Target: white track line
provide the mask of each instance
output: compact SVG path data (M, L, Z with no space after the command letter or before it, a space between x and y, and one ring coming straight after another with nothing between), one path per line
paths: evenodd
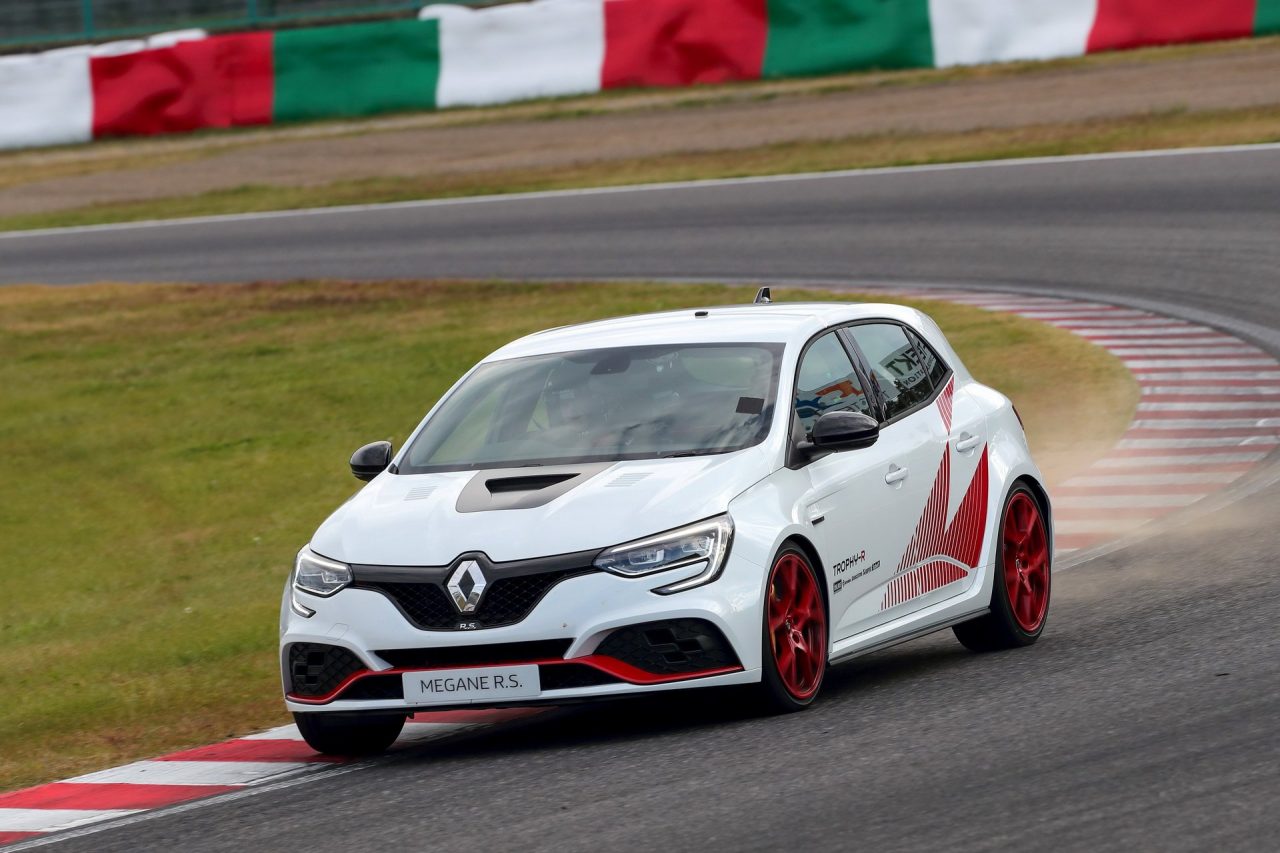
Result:
M1259 348L1236 342L1236 346L1189 347L1107 347L1111 354L1120 358L1138 356L1209 356L1207 361L1216 361L1225 356L1266 356Z
M1226 350L1242 350L1247 347L1250 352L1260 352L1257 347L1249 346L1238 338L1208 334L1193 337L1188 334L1177 334L1168 338L1152 338L1136 336L1118 336L1114 333L1107 333L1107 337L1090 336L1092 334L1080 334L1080 337L1088 339L1089 343L1096 343L1100 347L1125 349L1126 348L1149 347L1158 354L1175 355L1176 348L1188 347L1215 352Z
M1280 410L1280 400L1266 400L1264 401L1204 402L1140 402L1138 406L1138 412L1229 412L1251 410Z
M139 809L121 810L34 809L20 809L0 808L0 831L9 832L51 832L106 820L128 816L144 810Z
M1248 453L1192 454L1161 456L1107 457L1097 461L1090 467L1097 468L1147 469L1165 467L1199 467L1229 464L1251 464L1263 460L1268 454L1263 451Z
M240 740L292 740L299 741L304 740L296 725L292 724L288 724L262 732L245 736Z
M1113 338L1161 338L1169 336L1192 337L1210 335L1218 336L1235 341L1240 340L1231 336L1223 335L1201 327L1192 325L1163 328L1135 328L1127 329L1110 327L1098 329L1089 328L1077 330L1076 333L1084 337Z
M1176 358L1166 359L1137 359L1121 358L1132 370L1153 369L1173 370L1180 368L1195 368L1203 370L1207 368L1220 367L1227 368L1275 366L1275 360L1268 358L1214 358L1180 359Z
M1085 310L1061 309L1054 310L1042 309L1019 310L1015 309L1008 311L1028 319L1034 319L1044 321L1069 321L1091 319L1153 318L1148 312L1134 310L1113 310L1093 309ZM980 306L986 307L990 310L1003 310L998 306Z
M1197 328L1183 321L1170 318L1144 317L1129 319L1092 319L1044 321L1051 325L1073 330L1080 329L1107 329L1141 327L1148 328Z
M1186 449L1195 448L1280 445L1280 436L1223 436L1221 437L1174 438L1122 438L1116 447L1119 449Z
M66 781L77 783L117 783L171 785L246 785L296 774L316 771L325 767L324 762L269 762L239 761L187 761L146 760L81 776Z
M1280 418L1223 418L1198 418L1136 419L1131 425L1130 429L1176 430L1211 429L1244 429L1271 430L1280 429Z
M1134 371L1134 377L1141 383L1162 383L1176 381L1182 384L1197 383L1208 383L1208 387L1214 387L1214 383L1229 381L1280 381L1280 370L1266 369L1243 371L1211 371L1200 369L1155 372Z
M1175 386L1145 385L1141 389L1144 396L1252 396L1265 397L1280 396L1280 386L1225 386L1208 384L1200 385L1188 385L1184 384ZM1265 405L1275 401L1259 399L1258 403Z
M1085 475L1073 477L1063 485L1074 488L1088 486L1099 487L1121 486L1152 487L1170 485L1195 485L1226 484L1232 482L1241 475L1237 472L1187 472L1185 473Z
M1053 499L1054 508L1065 509L1114 509L1145 508L1158 509L1189 506L1203 496L1199 494L1154 494L1139 490L1131 494L1117 494L1078 496L1058 496Z

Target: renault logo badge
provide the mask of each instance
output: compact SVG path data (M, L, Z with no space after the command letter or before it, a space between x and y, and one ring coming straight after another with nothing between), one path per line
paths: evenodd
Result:
M473 613L478 606L487 585L487 580L476 560L465 560L456 567L449 579L446 588L450 594L459 613Z

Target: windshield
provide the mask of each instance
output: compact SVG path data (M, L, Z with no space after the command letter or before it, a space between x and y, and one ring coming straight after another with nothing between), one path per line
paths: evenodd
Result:
M614 348L534 356L482 364L433 415L409 446L398 472L406 474L469 469L581 463L722 453L758 444L768 433L776 393L782 344L724 343Z

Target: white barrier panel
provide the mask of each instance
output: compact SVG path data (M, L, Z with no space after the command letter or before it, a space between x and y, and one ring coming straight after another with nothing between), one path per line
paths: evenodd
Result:
M90 140L92 135L93 106L88 51L84 49L69 49L36 54L0 57L0 149L17 148L85 142Z
M200 29L183 29L185 30L170 31L149 36L146 40L147 47L151 49L172 47L183 42L196 41L202 40L208 37L207 31Z
M1048 59L1084 55L1097 10L1098 0L929 0L930 17L936 67L1019 60Z
M537 2L475 10L458 7L427 7L420 16L440 18L441 67L436 100L440 107L493 104L535 98L599 92L605 50L603 0L544 0Z

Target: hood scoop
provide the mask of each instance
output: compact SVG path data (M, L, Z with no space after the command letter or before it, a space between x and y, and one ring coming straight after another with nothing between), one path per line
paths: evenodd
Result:
M547 504L612 466L610 462L560 466L540 466L532 473L528 467L484 470L475 473L459 495L456 507L458 513L537 508Z
M553 487L573 478L578 475L572 473L542 475L502 478L486 478L485 485L491 494L495 495L516 492L526 492L537 491Z

